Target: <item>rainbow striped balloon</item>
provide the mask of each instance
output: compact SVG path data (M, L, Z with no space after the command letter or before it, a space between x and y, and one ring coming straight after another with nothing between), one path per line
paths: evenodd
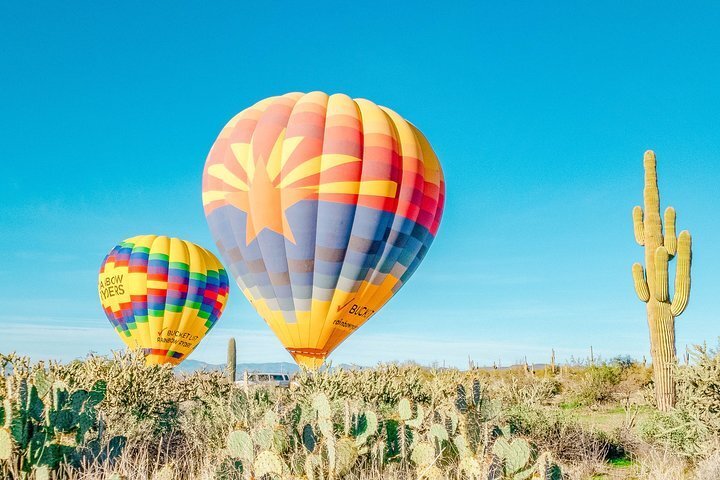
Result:
M222 130L208 156L203 177L203 202L208 222L221 254L241 289L299 364L317 367L334 348L372 316L401 288L423 259L438 230L444 203L444 181L440 164L424 134L393 111L366 100L315 92L307 94L295 93L265 99L235 116Z
M229 288L228 277L220 262L213 254L195 244L175 238L161 236L145 235L129 238L113 248L105 258L100 269L98 287L101 303L108 319L127 346L144 350L148 364L170 363L176 365L187 357L216 323L223 311L227 300Z

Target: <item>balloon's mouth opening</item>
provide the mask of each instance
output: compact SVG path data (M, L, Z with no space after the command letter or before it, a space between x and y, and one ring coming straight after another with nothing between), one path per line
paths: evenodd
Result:
M307 368L316 369L321 367L329 353L325 350L321 349L307 348L294 348L288 347L287 350L298 364Z

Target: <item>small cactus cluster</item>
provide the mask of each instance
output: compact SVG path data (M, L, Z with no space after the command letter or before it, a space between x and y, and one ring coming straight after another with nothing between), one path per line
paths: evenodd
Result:
M327 396L322 392L312 397L308 405L298 404L290 411L287 425L283 424L279 415L271 410L267 411L260 425L248 430L232 430L228 436L226 452L231 459L237 460L245 478L260 478L267 475L273 478L285 478L289 475L304 475L308 480L341 478L354 466L360 455L366 455L369 450L369 441L378 429L377 415L372 410L358 411L347 405L342 434L338 437L333 419L333 410ZM287 464L282 457L290 458Z
M281 477L288 472L288 468L281 456L288 450L289 438L284 428L280 425L278 416L274 411L268 410L259 425L249 431L243 430L234 430L228 435L226 452L229 457L239 462L239 466L246 478L260 478L266 475Z
M498 419L497 407L485 397L481 384L475 380L468 389L458 385L456 398L442 404L427 406L403 397L381 418L361 401L339 400L331 401L325 393L314 393L283 411L268 410L260 421L247 428L232 430L227 437L226 454L244 478L301 478L309 480L330 480L343 478L355 467L370 465L389 471L400 469L412 473L413 478L431 480L448 479L448 472L455 471L459 478L490 480L524 480L532 477L548 480L562 479L560 470L547 453L538 456L534 447L523 438L513 438L508 429L499 429L494 421Z
M553 460L548 451L538 456L533 445L526 440L521 438L509 440L504 436L500 436L495 441L492 447L492 460L487 478L489 480L526 480L538 478L542 480L562 480L563 476L560 468Z
M106 384L98 380L90 390L70 390L63 382L50 379L45 370L41 368L35 370L32 375L26 372L5 378L5 390L0 411L0 461L13 466L18 471L28 473L33 471L36 478L48 478L51 471L56 470L61 464L78 465L91 459L112 459L120 453L125 443L124 437L115 437L101 447L100 433L102 429L96 408L105 397Z

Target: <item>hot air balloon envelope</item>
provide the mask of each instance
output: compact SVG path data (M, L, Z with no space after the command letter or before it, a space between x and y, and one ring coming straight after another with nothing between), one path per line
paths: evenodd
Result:
M266 99L239 113L224 127L208 154L203 177L203 202L208 223L224 260L241 289L299 364L317 367L334 348L372 316L397 292L420 264L438 230L444 199L444 183L440 164L427 140L416 128L393 111L366 100L315 92L307 94L295 93Z
M101 303L108 319L127 346L144 350L148 364L169 363L176 365L185 359L195 348L217 321L224 309L228 294L228 277L217 258L211 253L199 246L183 240L161 236L145 235L128 239L113 248L104 260L100 269L98 287Z

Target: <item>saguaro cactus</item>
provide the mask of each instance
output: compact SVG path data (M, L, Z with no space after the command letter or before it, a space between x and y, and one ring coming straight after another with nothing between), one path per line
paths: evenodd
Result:
M645 183L644 188L644 210L639 206L634 207L632 214L634 225L635 238L638 244L645 247L645 268L639 263L633 264L632 271L636 292L641 301L647 303L647 315L650 334L651 352L653 364L656 402L660 411L666 411L674 406L675 396L674 370L676 363L675 330L675 318L686 309L690 291L691 237L688 231L683 231L677 238L675 229L676 213L672 207L668 207L664 214L664 234L660 212L655 155L653 151L647 151L644 156ZM670 298L668 282L668 263L677 253L677 260L674 296Z
M227 359L226 369L228 377L231 382L236 382L236 343L234 337L231 337L228 342Z

